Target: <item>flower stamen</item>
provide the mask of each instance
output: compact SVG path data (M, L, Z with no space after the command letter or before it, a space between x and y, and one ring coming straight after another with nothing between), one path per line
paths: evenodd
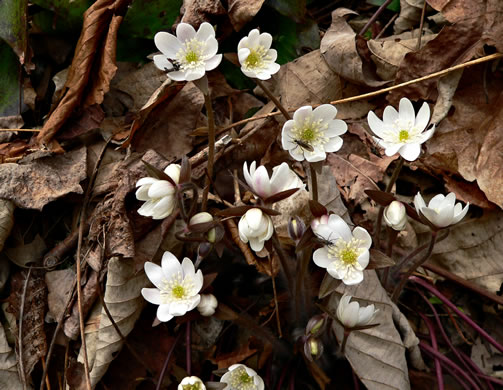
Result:
M409 140L410 136L409 131L405 130L400 130L399 134L399 138L400 142L403 142Z

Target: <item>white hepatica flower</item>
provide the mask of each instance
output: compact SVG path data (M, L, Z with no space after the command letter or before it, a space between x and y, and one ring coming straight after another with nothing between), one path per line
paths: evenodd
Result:
M384 148L386 156L392 156L398 152L406 161L413 161L417 159L421 150L421 145L431 137L435 130L435 125L429 130L425 131L430 119L430 109L426 101L421 107L416 118L413 105L410 100L406 98L401 98L398 113L395 108L391 106L387 106L384 111L382 121L377 117L373 111L368 112L368 123L372 131L377 137L373 137L379 145Z
M202 294L201 296L201 300L198 306L197 305L197 310L199 311L202 316L212 316L215 312L216 309L218 305L218 301L214 295L212 294Z
M359 302L350 302L352 296L344 294L341 299L337 308L336 315L339 321L347 328L351 328L369 325L374 318L378 310L376 310L373 304L369 305L365 307L360 307Z
M404 229L407 221L406 210L404 205L399 201L394 200L385 209L383 215L385 223L393 229L397 231L400 231Z
M342 147L343 141L340 135L344 134L347 130L347 124L343 121L338 119L334 119L337 113L337 109L333 106L329 104L324 104L314 109L310 106L304 106L295 111L292 120L288 120L284 125L282 131L282 145L283 149L288 150L291 156L298 161L302 161L305 159L309 162L325 161L327 152L336 152Z
M276 73L280 70L280 65L275 63L277 56L276 50L270 48L272 41L272 36L267 33L260 34L256 28L250 31L247 37L242 38L238 45L238 58L241 65L241 69L244 74L249 77L264 80L270 79L271 75Z
M261 251L263 249L265 241L269 240L272 236L274 229L271 217L267 214L263 213L261 209L253 208L247 211L241 218L238 224L239 235L241 240L245 243L249 242L252 249L257 252Z
M463 208L461 203L456 203L456 198L455 194L451 192L446 196L439 194L433 197L427 205L419 192L418 192L414 199L414 204L417 212L422 215L434 225L439 228L444 228L457 223L462 220L467 213L469 207L469 203Z
M170 252L165 252L162 258L161 267L151 262L146 262L144 266L147 276L156 288L143 288L141 292L143 296L148 302L159 305L157 312L157 317L160 321L165 322L170 320L175 316L182 316L197 307L201 298L199 294L203 284L203 275L200 269L196 273L194 265L190 259L184 258L181 264L175 256Z
M360 227L356 227L352 233L346 222L340 217L336 215L330 215L327 224L318 225L315 233L330 244L316 250L313 255L313 260L318 267L326 268L328 273L335 279L340 279L347 285L352 285L360 283L363 279L363 271L367 266L369 262L369 251L372 241L368 232L364 229Z
M189 24L183 23L178 24L176 31L176 36L166 32L160 32L155 35L154 40L157 47L163 54L153 56L154 63L161 70L169 71L168 77L175 81L191 81L201 79L205 74L205 72L215 69L220 63L222 59L222 54L217 54L218 48L218 43L215 37L215 32L212 26L208 22L202 23L197 31Z
M136 192L136 199L143 201L147 201L138 209L138 213L143 216L151 217L154 219L161 219L165 218L171 214L176 204L176 188L168 181L150 177L140 178L136 184L136 187L139 187ZM170 164L164 171L174 182L178 184L181 166L177 164Z
M195 376L189 376L191 377L186 377L182 380L178 386L178 390L206 390L206 386L204 384L201 379Z
M273 172L270 179L269 175L265 166L260 166L256 170L256 163L254 160L250 165L250 169L248 170L247 162L244 163L243 168L243 172L245 180L249 187L258 195L264 199L280 192L295 188L304 188L304 185L300 179L289 167L287 163L283 163L273 168Z
M227 372L221 377L220 382L228 384L222 389L225 390L264 390L264 382L260 376L252 369L242 364L234 364L228 368L228 372Z

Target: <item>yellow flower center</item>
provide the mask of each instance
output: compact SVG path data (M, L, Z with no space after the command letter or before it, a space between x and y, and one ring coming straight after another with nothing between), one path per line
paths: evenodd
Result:
M310 128L306 128L302 130L301 140L306 142L308 143L311 141L313 141L316 135L314 129Z
M186 294L185 288L181 285L177 285L173 287L172 292L173 296L179 299L182 299Z
M406 130L400 130L399 135L399 139L402 143L403 142L408 140L410 136L408 131Z
M254 51L252 50L251 52L246 59L246 65L250 67L255 67L259 63L261 59L259 55Z
M246 371L244 367L239 367L231 372L230 381L229 379L230 390L256 390L257 386L254 383L253 377L249 376Z
M185 60L189 63L193 63L197 61L199 61L199 57L197 53L193 51L188 51L185 56Z
M253 380L248 374L244 373L240 376L240 379L241 383L246 384L251 383Z
M183 390L202 390L202 388L201 383L197 382L193 384L182 385Z
M351 265L355 263L358 257L358 255L354 249L348 248L341 250L341 251L339 255L341 260L345 263Z

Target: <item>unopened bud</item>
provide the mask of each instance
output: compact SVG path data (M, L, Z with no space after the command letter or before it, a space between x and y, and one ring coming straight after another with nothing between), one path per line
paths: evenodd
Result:
M399 201L394 200L385 208L383 216L385 223L393 229L397 231L400 231L404 229L407 221L406 212L405 206Z
M293 217L291 217L288 223L288 233L291 239L297 243L301 239L304 234L306 230L306 226L303 220L297 216Z
M201 294L201 299L199 305L197 306L197 310L199 311L201 315L206 316L212 316L215 312L216 307L217 309L218 303L218 302L216 298L213 294Z
M212 215L206 212L201 212L196 214L191 218L189 222L189 226L199 224L212 222L214 220L213 219ZM216 233L214 228L207 230L207 240L212 243L214 243L216 238Z
M323 345L320 340L315 337L308 337L304 344L304 353L307 358L311 361L316 360L320 358L322 354L324 349Z
M307 335L318 336L324 331L327 320L326 322L327 316L324 314L320 314L322 315L317 315L311 318L308 322L305 333Z

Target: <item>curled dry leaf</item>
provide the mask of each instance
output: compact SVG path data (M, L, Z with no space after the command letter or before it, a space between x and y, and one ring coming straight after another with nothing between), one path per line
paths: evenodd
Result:
M53 157L43 157L25 165L10 163L0 165L0 182L5 183L0 188L0 198L9 199L19 207L41 210L48 203L72 192L82 194L83 191L79 183L86 178L86 149L83 147L73 151Z
M196 28L202 23L211 21L218 17L221 17L226 14L226 11L219 0L184 0L181 12L183 15L181 22L190 24Z
M116 71L115 58L117 35L118 29L123 18L124 9L130 1L126 0L97 0L84 14L84 20L82 30L65 86L61 100L46 122L41 132L37 136L35 141L39 144L48 144L77 107L82 104L84 108L95 104L102 104L105 93L109 90L110 83Z
M130 333L144 306L144 300L141 294L141 289L149 283L144 273L136 274L133 260L114 257L109 260L108 264L107 281L104 296L104 300L114 320L125 337ZM94 387L106 372L110 364L123 346L123 342L113 326L104 309L96 320L94 331L97 342L88 346L88 354L95 357L90 364L90 372L91 382ZM95 351L89 350L91 346L96 347Z
M321 41L320 50L329 67L336 73L342 77L355 83L376 87L381 86L387 82L377 79L372 73L368 64L364 63L358 52L356 44L356 34L346 20L344 16L357 14L355 12L345 8L340 8L332 12L332 23Z
M240 31L242 27L252 19L258 12L261 8L265 0L228 0L228 15L235 31Z
M346 347L345 354L353 369L368 390L373 390L377 389L381 390L386 389L405 390L410 389L406 356L406 347L393 319L395 309L387 293L381 285L375 271L364 271L364 281L356 286L348 286L340 284L330 299L327 306L331 313L335 314L341 295L347 293L365 305L374 304L379 311L372 323L379 323L379 326L365 330L352 332L348 339ZM333 329L340 344L344 331L341 325L334 321ZM412 348L416 348L419 341L416 337L413 343L409 341ZM407 329L410 337L414 334L409 325ZM406 325L402 322L402 326Z
M401 33L405 31L410 30L418 26L420 21L422 9L424 3L423 0L400 0L400 11L399 16L396 20L394 24L394 33L397 34Z

